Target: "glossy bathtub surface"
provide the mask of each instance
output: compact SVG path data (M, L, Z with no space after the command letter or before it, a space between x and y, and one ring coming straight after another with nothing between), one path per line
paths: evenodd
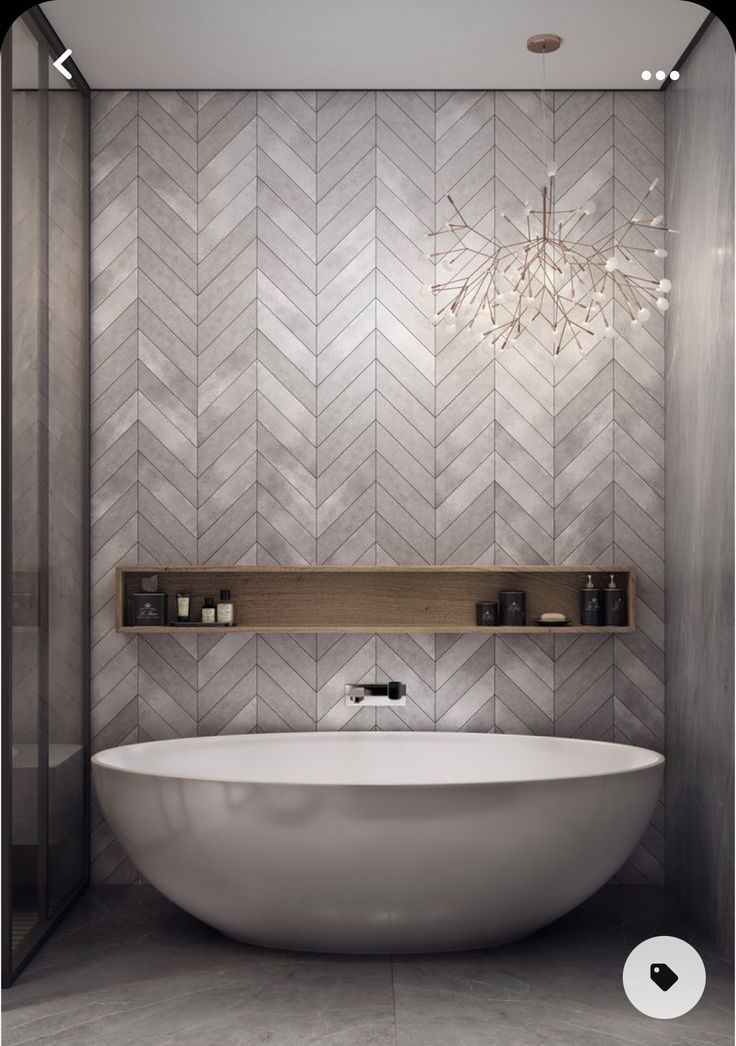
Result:
M611 877L634 849L652 814L661 784L664 759L659 754L630 746L578 740L507 735L338 732L327 734L251 735L152 742L111 749L92 758L95 781L105 815L131 860L146 878L180 906L233 937L273 947L342 952L409 952L473 948L505 942L528 934L577 905Z

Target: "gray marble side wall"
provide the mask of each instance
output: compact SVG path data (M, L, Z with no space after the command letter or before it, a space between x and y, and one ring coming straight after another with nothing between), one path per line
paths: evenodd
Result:
M725 952L731 950L733 929L733 649L734 524L733 493L734 297L734 47L727 30L717 19L709 28L682 69L681 79L666 92L667 190L668 222L682 233L672 239L668 269L673 285L668 334L668 364L666 377L667 559L667 866L669 879Z
M569 343L555 362L548 344L528 332L512 350L494 352L478 327L436 325L430 284L448 273L434 270L428 233L448 220L448 192L468 219L492 234L539 193L550 152L555 151L559 206L595 202L583 231L598 240L631 214L656 179L651 215L664 213L664 105L661 91L561 91L548 96L546 119L535 91L99 92L92 105L92 607L92 729L94 750L134 741L224 733L354 729L495 731L612 740L664 749L664 323L658 312L639 332L616 310L617 339L600 341L584 353ZM628 636L330 635L126 636L114 631L115 564L450 564L509 563L632 563L638 576L637 633ZM344 682L388 678L406 680L410 697L405 710L345 708ZM660 882L664 876L664 805L621 875L628 882ZM126 882L133 874L94 804L94 879ZM651 253L659 238L640 234L642 266L661 277L664 264Z

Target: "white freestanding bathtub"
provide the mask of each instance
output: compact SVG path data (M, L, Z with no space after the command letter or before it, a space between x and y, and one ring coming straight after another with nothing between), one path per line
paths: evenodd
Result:
M152 884L183 908L228 935L256 944L289 949L355 953L454 950L498 944L525 936L578 905L611 877L634 849L652 814L660 790L664 760L655 752L619 744L532 736L436 733L331 733L224 736L141 743L104 751L93 757L93 772L103 811L129 858Z

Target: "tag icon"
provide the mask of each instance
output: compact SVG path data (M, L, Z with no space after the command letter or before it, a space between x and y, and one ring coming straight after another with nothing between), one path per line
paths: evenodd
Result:
M622 973L623 987L628 1000L639 1012L655 1019L664 1020L678 1018L692 1010L700 1001L706 985L706 970L702 959L697 952L688 942L673 936L662 935L647 939L634 947L626 959Z
M650 964L650 978L662 991L666 992L678 981L678 977L670 967L664 963Z

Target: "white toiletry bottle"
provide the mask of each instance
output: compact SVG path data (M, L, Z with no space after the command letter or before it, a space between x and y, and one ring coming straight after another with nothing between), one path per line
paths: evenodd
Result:
M230 598L230 590L221 590L220 595L220 599L216 609L217 623L224 625L232 625L234 620L234 605Z

